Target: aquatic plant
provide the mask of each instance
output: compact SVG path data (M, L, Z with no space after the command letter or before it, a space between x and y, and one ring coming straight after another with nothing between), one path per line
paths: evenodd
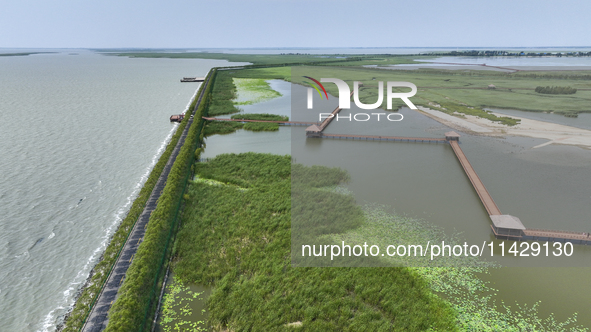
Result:
M205 320L191 320L191 316L194 314L190 305L193 300L204 301L203 296L204 292L197 292L191 291L189 287L184 285L177 277L174 277L172 282L167 287L168 291L164 294L161 311L160 322L160 326L164 332L183 331L191 331L195 332L208 331ZM181 296L181 293L186 294Z
M233 82L237 90L236 97L234 100L234 104L239 105L249 105L266 101L282 96L280 93L272 89L269 84L265 79L251 78L233 78Z
M242 113L240 114L236 114L231 116L231 119L256 120L271 121L289 121L289 117L280 115L263 113Z
M278 131L279 129L279 124L277 123L269 123L253 122L249 122L244 124L243 129L257 132L260 131Z

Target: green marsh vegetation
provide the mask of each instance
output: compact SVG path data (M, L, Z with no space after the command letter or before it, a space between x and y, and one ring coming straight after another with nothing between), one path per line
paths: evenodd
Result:
M545 87L540 86L536 87L535 92L543 94L575 94L578 90L568 86L567 87L555 86L547 86Z
M476 112L469 108L479 109L488 108L513 109L538 112L552 112L566 114L591 112L591 90L591 71L571 72L529 72L525 71L512 73L491 71L470 71L429 69L405 70L335 66L314 66L310 67L293 68L299 73L306 72L309 77L334 77L344 80L352 89L354 81L360 81L364 84L360 89L360 100L365 103L375 103L378 95L378 81L405 81L414 83L418 88L417 94L409 99L416 105L431 107L429 103L443 104L455 103L457 109L468 114ZM573 95L545 95L535 92L535 86L558 86L570 86L578 92ZM336 86L330 83L324 85L328 92L334 96L338 93ZM293 83L305 85L303 75L294 74ZM393 104L394 110L405 105L402 101L394 99ZM496 89L487 89L490 84L496 85ZM385 109L386 99L381 106Z
M199 182L192 182L186 195L181 227L176 245L173 271L182 282L215 286L208 301L209 323L215 329L273 331L288 330L288 324L301 325L306 331L370 330L375 331L403 330L416 331L429 329L451 331L455 330L455 314L448 304L432 294L425 281L407 268L295 268L291 266L290 245L291 157L265 154L247 153L239 155L220 155L207 163L196 165L196 172L200 177L249 189L241 192L233 186L220 186ZM344 172L332 169L330 178L323 177L325 169L317 168L303 171L315 173L328 185L347 178ZM343 196L341 202L350 202L350 197ZM349 206L349 211L357 211L356 206Z
M211 103L207 110L208 116L214 117L220 115L239 113L241 110L235 106L241 104L245 105L260 102L281 96L278 92L270 88L266 80L276 78L285 79L289 72L289 68L264 68L255 70L219 71L212 92L212 98ZM227 134L232 133L239 129L243 129L253 131L279 131L279 124L275 123L242 123L227 121L215 121L206 123L205 132L205 137L217 134ZM231 117L234 119L240 119L274 121L288 121L287 117L267 114L238 114ZM237 78L234 76L242 76L242 78ZM266 78L260 78L260 76L266 76Z
M229 134L234 132L239 129L243 129L253 131L275 131L279 130L279 123L270 123L260 122L262 123L250 122L244 123L229 121L207 121L204 129L205 137L211 136L217 134ZM233 119L257 120L270 121L288 121L288 117L284 116L269 114L256 114L237 114L230 117Z
M184 282L216 285L216 289L209 301L213 322L221 327L242 326L253 328L257 326L279 330L291 323L300 322L310 330L340 330L361 327L389 328L393 317L397 328L407 330L428 329L452 330L457 318L462 329L499 331L524 325L530 330L565 330L569 322L538 322L534 307L527 309L528 320L504 315L490 308L487 297L464 297L465 301L451 301L456 313L444 302L432 294L431 289L442 289L446 295L461 288L442 281L451 276L460 284L478 294L483 292L472 273L453 268L429 269L389 268L291 268L290 260L289 220L285 220L284 211L292 212L288 200L293 186L277 179L284 175L257 164L251 158L248 163L265 171L265 182L262 175L231 164L216 165L222 172L208 171L204 165L198 171L207 179L234 184L234 186L216 186L201 180L191 184L185 202L199 203L203 211L193 212L219 234L213 236L204 225L190 226L205 231L195 249L211 249L196 256L204 260L187 262ZM314 66L314 75L320 77L338 77L347 81L360 80L366 83L361 90L363 102L373 103L377 95L371 81L409 81L418 85L420 98L414 97L415 104L427 106L433 102L453 108L455 102L466 109L490 107L577 113L588 111L589 91L580 90L576 95L539 95L531 86L552 86L556 79L580 89L589 88L590 75L539 73L460 72L428 70L404 71L344 67L326 67ZM157 259L167 247L164 243L165 234L170 234L170 223L174 202L179 196L179 178L186 169L179 165L172 174L171 185L150 231L131 268L118 300L113 307L108 331L118 331L140 324L147 309L153 307L153 298L143 290L153 288ZM210 105L209 116L239 112L232 101L237 94L232 78L290 79L290 67L265 68L219 71L211 95L205 99ZM314 194L301 196L321 198L332 206L349 208L347 223L335 220L333 224L313 228L313 236L332 242L331 234L351 234L355 230L361 230L368 211L355 206L348 196L325 189L346 180L333 180L320 187L302 183L299 190ZM183 252L176 248L177 263L180 267L191 251ZM240 191L236 187L248 190L253 196L230 196ZM192 137L201 138L207 134L207 128L201 133L192 127ZM184 149L179 160L186 160L195 153ZM219 203L226 198L243 205ZM334 85L328 84L329 93L336 94ZM487 90L487 84L495 84L499 89ZM566 103L573 109L555 108ZM275 161L273 168L281 169L281 162ZM195 117L208 113L200 108ZM389 282L397 288L380 287ZM281 315L270 315L278 307ZM185 208L185 215L197 206ZM256 314L250 314L252 307L256 308ZM78 301L88 307L88 301ZM400 306L392 298L402 301ZM327 280L335 281L333 287ZM212 126L210 133L217 132ZM223 216L216 219L210 215ZM403 285L413 285L408 289Z
M264 131L278 131L279 129L279 124L277 123L263 123L253 122L249 122L244 124L243 129L257 132Z
M123 56L139 58L156 58L197 59L210 59L227 60L233 62L249 62L256 65L279 65L289 63L329 62L335 61L343 61L343 59L334 56L324 57L320 55L294 54L240 54L220 53L198 52L139 52L125 52L121 53L105 53L119 56Z
M247 78L233 78L233 82L237 89L236 98L233 103L236 105L250 105L261 102L270 100L281 96L281 94L271 88L269 84L265 79Z
M292 163L291 157L253 153L219 155L207 163L196 164L196 170L199 180L191 183L186 194L181 226L175 246L173 270L181 285L195 284L213 286L212 294L207 301L208 323L216 330L245 330L284 331L299 326L307 331L379 330L421 331L425 330L454 331L585 331L575 325L576 317L560 323L553 318L539 319L536 306L508 306L503 303L495 305L494 290L477 278L477 274L486 273L487 265L476 261L470 268L456 268L452 259L447 267L429 268L387 267L292 267L291 260L294 240L292 214L304 204L324 204L325 215L308 216L300 212L302 218L312 218L305 227L308 232L295 241L320 237L329 243L371 238L378 244L391 242L392 237L411 243L428 239L443 239L442 231L424 221L395 215L382 206L370 205L359 207L351 196L340 185L350 179L345 171L318 166L307 167Z
M413 60L432 58L432 55L354 55L332 56L297 54L285 55L246 55L202 52L191 53L134 52L136 53L112 53L121 56L145 57L187 58L221 59L250 62L260 66L265 64L286 67L236 69L234 77L247 78L277 78L284 79L290 76L274 77L254 72L261 70L272 73L279 68L309 64L314 65L307 74L319 77L335 77L346 80L351 87L354 80L362 81L365 85L361 90L361 101L365 103L375 102L378 94L371 91L377 89L377 82L374 88L370 81L407 81L415 83L419 88L418 96L435 89L442 95L458 101L470 107L513 109L540 112L552 112L569 115L591 111L588 105L591 100L591 91L580 89L591 89L591 71L538 71L500 72L496 71L424 69L410 70L395 70L378 68L362 68L361 65L389 65L405 63L417 63ZM572 95L548 95L541 97L534 87L559 86L567 85L578 90L576 97ZM413 103L428 107L428 102L441 103L441 97L436 97L423 104L419 100ZM335 96L337 92L333 84L327 84L326 89ZM491 91L485 88L492 83L498 88ZM402 102L395 101L394 108L405 106ZM304 83L302 78L299 82L297 77L295 83Z
M429 104L429 107L451 115L458 116L469 115L487 119L494 122L498 122L508 126L513 126L519 124L521 120L506 116L497 116L488 111L482 109L477 107L472 107L464 105L449 100L445 102L441 102L441 104Z
M232 133L239 129L243 128L244 124L239 122L225 121L207 121L204 128L204 136L207 137L218 134L223 135Z
M289 117L280 115L264 113L246 113L244 114L240 114L232 115L231 118L234 119L255 120L270 121L289 121Z
M208 121L205 127L205 137L207 137L218 134L223 135L232 133L240 129L248 130L256 132L265 131L279 131L279 124L275 123L260 123L252 122L244 123L228 121Z
M212 99L207 111L207 116L214 117L218 115L222 115L236 113L240 112L240 109L237 109L233 101L236 97L236 87L233 82L231 74L226 71L219 71L217 75L216 80L213 85L212 95Z

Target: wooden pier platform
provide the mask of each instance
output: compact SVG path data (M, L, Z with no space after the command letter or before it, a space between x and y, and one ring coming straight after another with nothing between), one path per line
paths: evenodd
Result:
M202 82L206 79L203 77L184 77L179 81L182 82Z
M316 125L317 123L313 122L309 122L287 121L282 121L260 120L253 120L241 119L219 118L203 117L203 119L210 121L223 121L244 122L248 122L277 123L281 125L305 126Z
M321 132L331 123L334 118L336 118L338 113L342 110L341 108L337 106L330 116L323 120L321 124L319 126L320 132ZM350 97L354 95L352 94L355 92L351 92Z

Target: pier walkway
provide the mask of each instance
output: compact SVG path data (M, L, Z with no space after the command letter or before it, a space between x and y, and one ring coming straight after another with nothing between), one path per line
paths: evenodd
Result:
M419 142L441 142L445 143L447 141L443 138L433 138L411 137L385 136L365 135L338 134L325 134L323 133L321 137L326 138L344 139L365 140L390 141L396 141Z
M502 214L500 210L496 204L481 180L476 173L474 169L463 152L459 145L459 141L451 140L449 142L456 156L460 162L465 172L477 193L489 215L500 215Z
M332 121L342 109L343 108L341 108L337 106L330 116L323 120L319 127L321 133ZM350 94L350 97L353 96L354 91L353 90Z
M309 122L287 121L283 121L261 120L253 120L241 119L219 118L203 117L203 119L210 121L223 121L244 122L252 122L273 123L277 123L281 125L306 126L312 125L316 125L318 123L314 122Z
M523 238L525 240L544 241L565 242L571 242L577 244L584 244L591 245L591 237L589 233L574 232L564 231L546 230L538 229L527 229L523 230L524 235Z
M589 233L531 229L527 229L517 217L509 215L503 215L488 191L459 145L459 139L460 135L452 131L445 133L445 138L402 137L392 136L359 135L345 134L327 134L323 133L324 129L330 124L332 120L341 109L337 107L331 114L333 115L326 119L319 125L312 125L306 129L306 137L341 139L391 141L424 142L446 142L450 144L464 171L480 199L488 214L492 222L491 227L495 237L503 239L520 240L550 241L555 242L564 242L568 241L574 243L591 245L591 237Z

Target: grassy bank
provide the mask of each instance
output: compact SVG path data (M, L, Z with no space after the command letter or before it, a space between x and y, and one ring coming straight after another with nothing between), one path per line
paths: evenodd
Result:
M257 132L264 131L279 131L279 124L275 123L252 123L254 122L243 123L227 121L212 121L206 123L205 130L205 137L206 137L218 134L229 134L234 132L239 129L243 129Z
M240 109L237 109L233 101L236 97L236 87L233 82L231 74L231 71L220 71L217 75L215 83L213 87L211 104L208 108L208 116L214 117L220 115L231 114L240 112Z
M205 137L211 136L217 134L229 134L234 132L239 129L243 129L253 131L275 131L279 130L279 123L267 123L263 122L259 123L250 122L244 123L229 121L207 121L205 125L204 132ZM288 117L268 114L238 114L231 117L233 119L259 120L268 121L288 121Z
M167 146L165 150L160 157L127 214L114 234L100 260L92 271L88 280L85 286L80 292L80 294L72 310L65 320L63 331L78 331L82 326L87 316L110 272L128 236L137 220L142 212L147 201L155 185L179 140L181 135L187 124L189 116L186 116L184 120L181 122ZM198 90L186 113L189 115L193 113L199 93Z

